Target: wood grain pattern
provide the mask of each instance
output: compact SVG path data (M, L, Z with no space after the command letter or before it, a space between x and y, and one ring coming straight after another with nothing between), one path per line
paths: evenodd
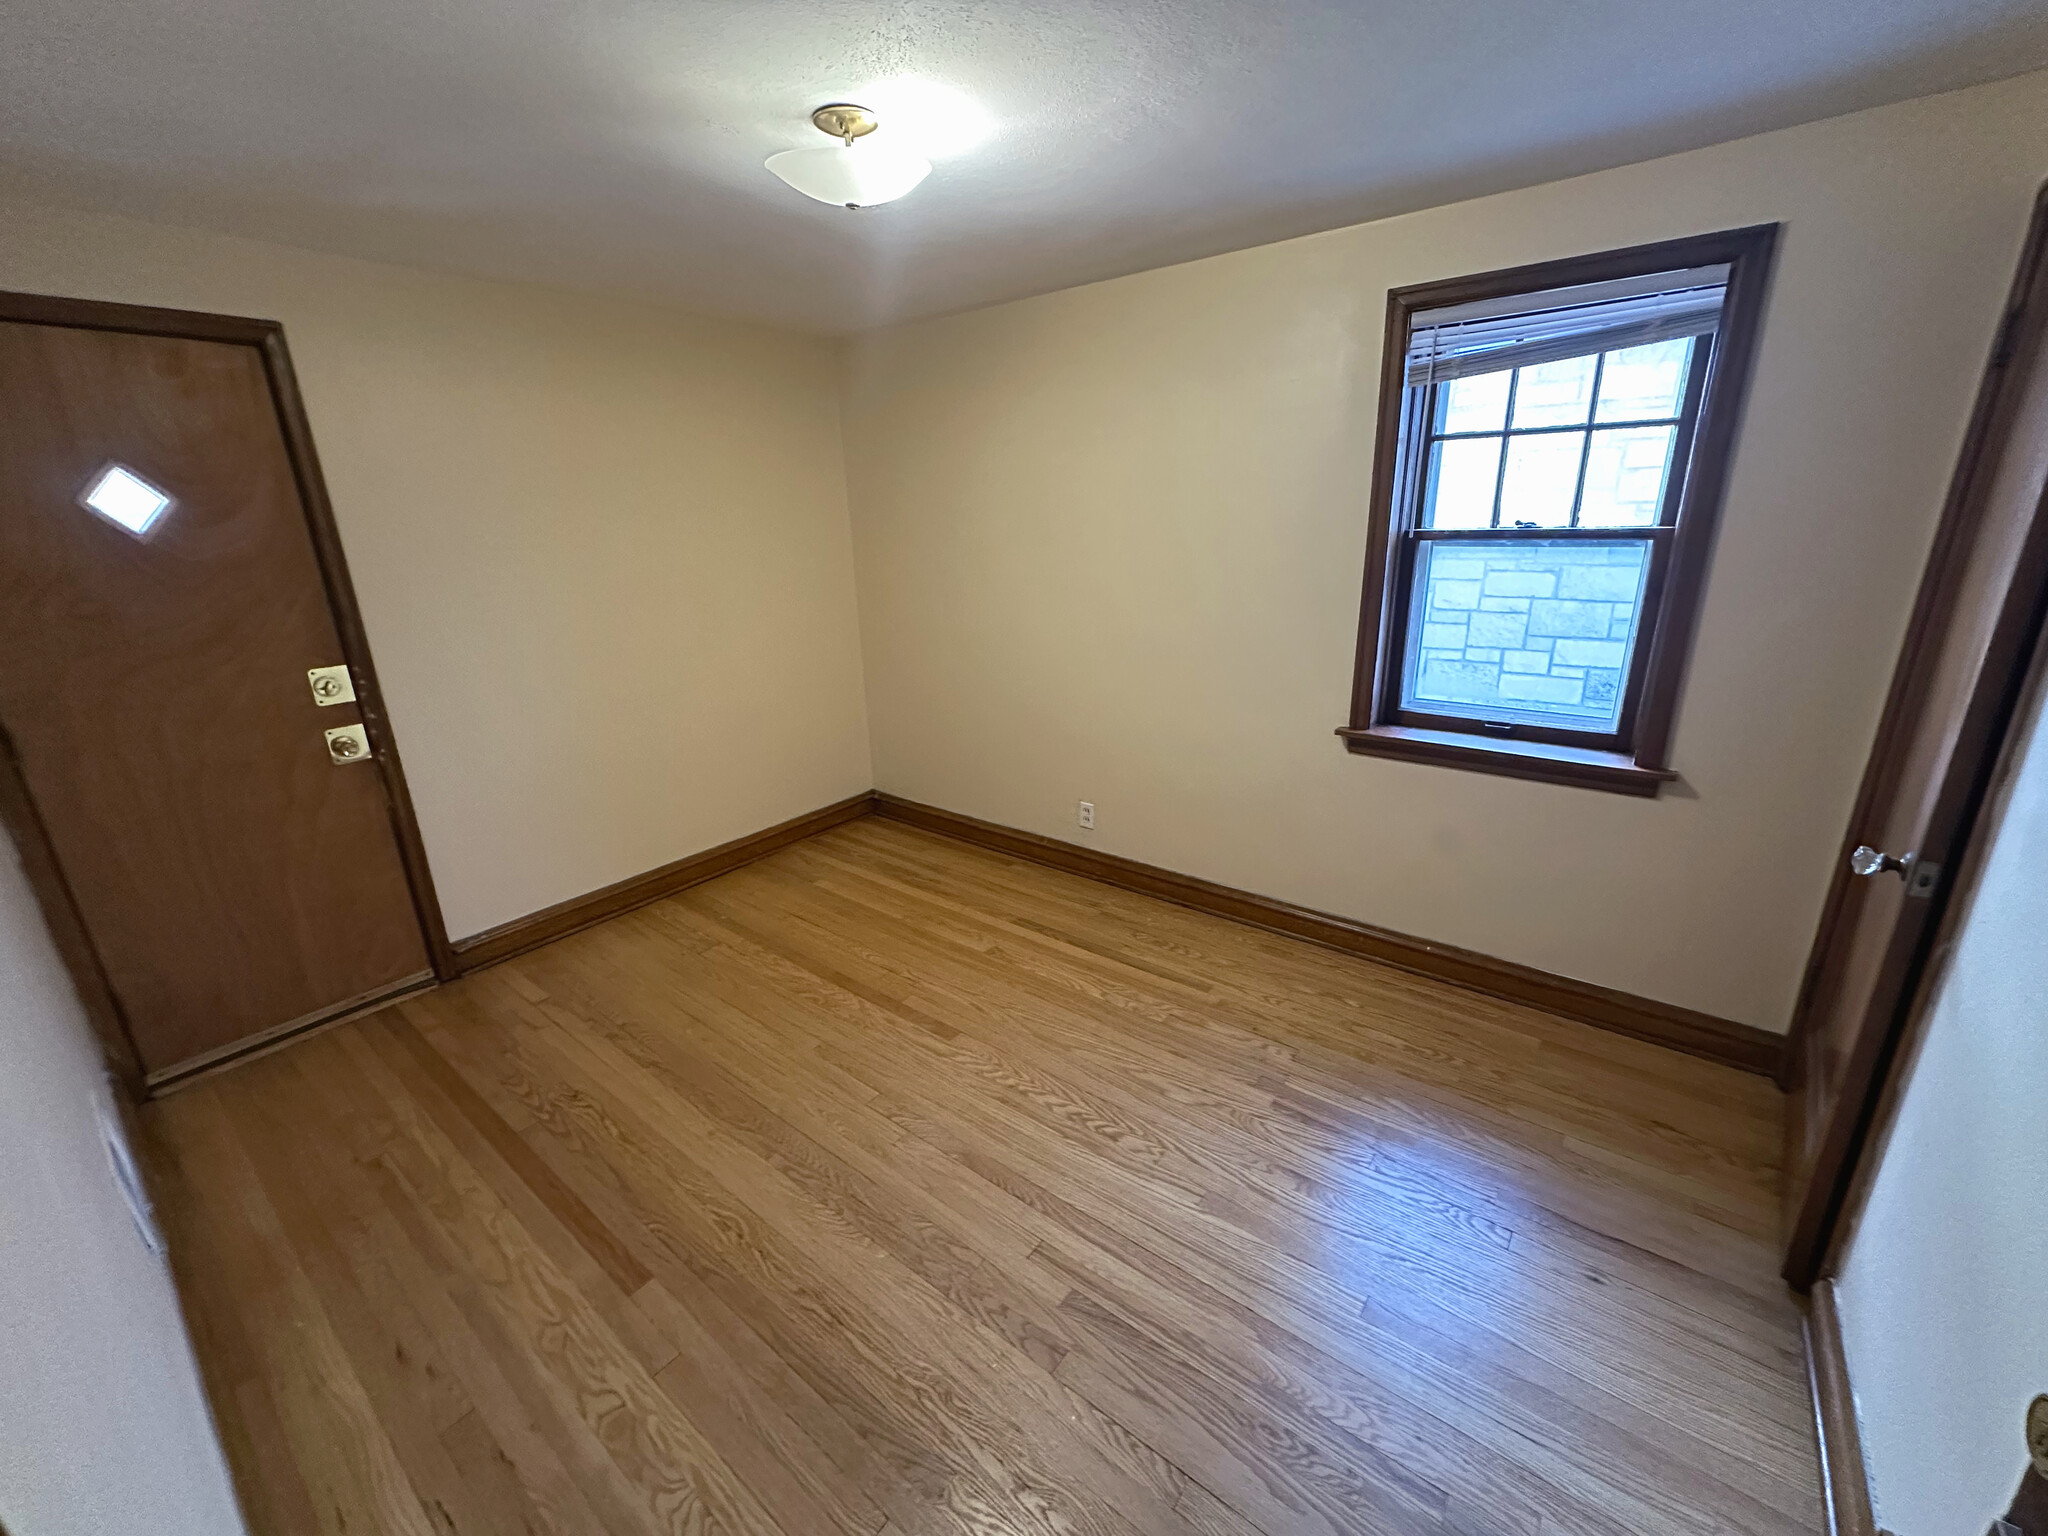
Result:
M1833 1280L1818 1281L1809 1292L1806 1328L1810 1384L1819 1448L1828 1536L1878 1536Z
M1822 1519L1797 1310L1772 1271L1780 1096L1763 1078L872 816L192 1087L144 1112L168 1181L163 1213L229 1457L258 1530L936 1536L940 1533L1499 1536L1811 1533Z
M453 974L479 969L624 913L757 860L778 849L868 813L872 796L865 792L779 824L686 857L455 942L451 947Z
M366 728L425 942L437 977L452 977L456 971L398 749L388 717L283 327L273 320L10 291L0 293L0 318L30 324L238 344L256 349L260 356L310 540L345 659L355 678L358 714ZM114 1051L109 1063L139 1102L142 1089Z
M0 722L0 827L11 840L53 940L96 1035L107 1070L122 1090L126 1105L140 1104L145 1093L144 1070L124 1017L36 805L23 778L4 722Z
M995 824L876 791L876 813L1002 852L1364 956L1511 1001L1524 1003L1725 1064L1776 1077L1783 1062L1785 1037L1749 1025L1337 916L1047 837Z
M154 1075L293 1022L312 1019L429 969L429 956L395 830L387 783L376 763L338 771L321 735L357 712L316 707L305 669L343 660L343 646L266 351L243 343L0 320L0 655L0 706L19 772L146 1075ZM137 538L77 503L109 463L127 464L174 499L147 538Z

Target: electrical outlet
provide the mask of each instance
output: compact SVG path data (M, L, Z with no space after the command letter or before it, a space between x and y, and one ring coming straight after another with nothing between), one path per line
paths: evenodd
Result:
M1080 801L1078 807L1078 824L1082 829L1093 830L1096 824L1096 813L1094 803L1087 801Z

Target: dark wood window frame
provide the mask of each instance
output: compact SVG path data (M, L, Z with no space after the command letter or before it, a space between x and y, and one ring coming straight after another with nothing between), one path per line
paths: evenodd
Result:
M1400 288L1389 291L1368 547L1351 718L1337 733L1352 752L1650 797L1677 775L1667 762L1677 703L1751 369L1780 225L1765 224ZM1512 530L1499 536L1528 539L1649 539L1653 549L1638 646L1618 731L1610 739L1520 724L1494 725L1471 720L1422 720L1399 709L1411 552L1432 533L1417 526L1424 469L1408 446L1427 438L1420 389L1407 385L1406 361L1413 318L1420 312L1562 288L1723 264L1729 268L1725 302L1705 365L1691 380L1676 445L1666 521L1652 528Z

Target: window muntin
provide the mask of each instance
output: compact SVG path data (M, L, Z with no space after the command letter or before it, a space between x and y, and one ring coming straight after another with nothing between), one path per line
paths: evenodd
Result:
M1426 528L1644 526L1662 521L1672 455L1684 409L1685 387L1702 342L1685 337L1456 378L1427 389L1433 396L1422 526Z

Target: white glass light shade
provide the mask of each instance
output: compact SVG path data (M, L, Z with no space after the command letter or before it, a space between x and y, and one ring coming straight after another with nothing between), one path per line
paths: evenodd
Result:
M931 172L931 162L909 151L875 144L857 142L854 146L837 145L785 151L772 156L765 162L767 169L796 190L818 201L853 207L864 207L897 200L915 188Z

